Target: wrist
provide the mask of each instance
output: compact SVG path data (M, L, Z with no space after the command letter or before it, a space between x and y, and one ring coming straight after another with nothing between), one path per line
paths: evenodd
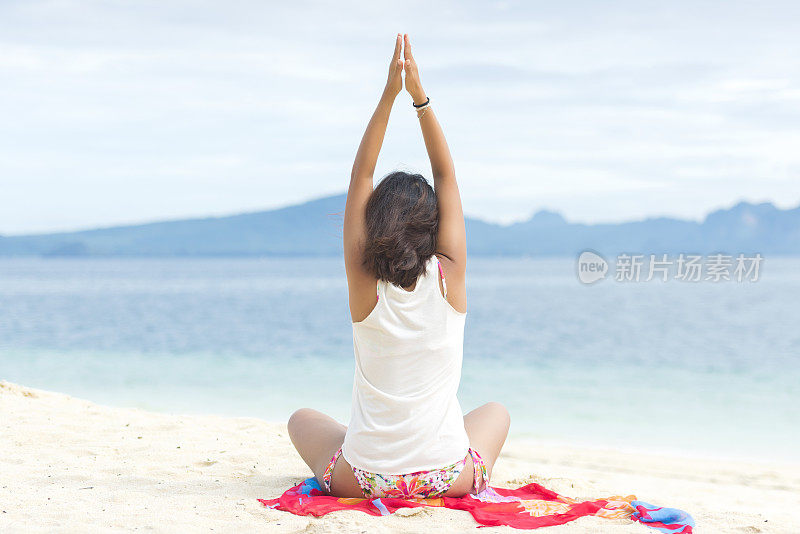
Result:
M425 94L424 90L420 89L419 91L415 91L412 95L411 93L413 104L418 105L424 104L426 102L427 98L426 94Z

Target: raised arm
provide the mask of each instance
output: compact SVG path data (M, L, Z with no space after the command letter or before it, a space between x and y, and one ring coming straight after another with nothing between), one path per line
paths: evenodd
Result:
M363 249L365 238L365 209L367 201L373 189L373 176L395 98L402 89L403 60L401 59L402 37L399 33L396 40L387 82L377 106L368 124L358 149L352 169L345 208L343 231L344 259L348 283L350 308L352 319L356 321L363 319L371 310L375 303L376 278L366 271L362 265Z
M466 235L463 211L452 158L442 129L431 106L417 113L430 162L439 209L439 229L437 239L437 252L442 254L448 261L443 262L447 270L448 290L448 299L455 308L461 310L466 310L466 298L464 286L466 265ZM405 34L404 53L405 86L417 106L426 102L427 96L422 87L417 65L413 57L409 37Z

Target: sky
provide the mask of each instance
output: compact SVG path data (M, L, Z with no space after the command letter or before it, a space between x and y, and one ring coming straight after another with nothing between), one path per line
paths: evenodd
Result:
M409 32L425 90L451 144L466 215L504 223L525 219L539 209L555 210L575 222L612 222L664 215L699 220L710 211L744 200L793 207L800 203L800 5L793 1L474 2L293 2L173 0L1 0L0 17L0 235L35 233L269 209L345 191L357 145L384 86L396 33ZM396 100L375 179L397 168L431 174L410 96L402 92Z

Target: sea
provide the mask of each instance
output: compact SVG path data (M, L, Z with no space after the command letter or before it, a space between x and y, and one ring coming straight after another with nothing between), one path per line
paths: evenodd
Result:
M757 281L603 280L588 285L579 281L575 258L550 259L471 257L467 277L468 304L460 401L464 413L490 400L506 404L512 419L510 438L545 443L720 457L800 461L800 258L765 257ZM171 413L216 414L284 421L299 407L315 407L348 424L354 364L345 275L341 258L239 258L235 259L9 258L0 260L0 379L32 387L61 392L103 404Z

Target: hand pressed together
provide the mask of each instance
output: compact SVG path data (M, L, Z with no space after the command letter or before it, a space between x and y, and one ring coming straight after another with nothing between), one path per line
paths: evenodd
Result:
M395 46L389 70L385 93L393 98L397 96L403 87L402 73L405 72L405 87L415 104L421 104L425 102L426 96L421 84L418 68L412 53L410 41L408 34L397 34L396 39ZM403 54L403 58L401 60L401 50Z

